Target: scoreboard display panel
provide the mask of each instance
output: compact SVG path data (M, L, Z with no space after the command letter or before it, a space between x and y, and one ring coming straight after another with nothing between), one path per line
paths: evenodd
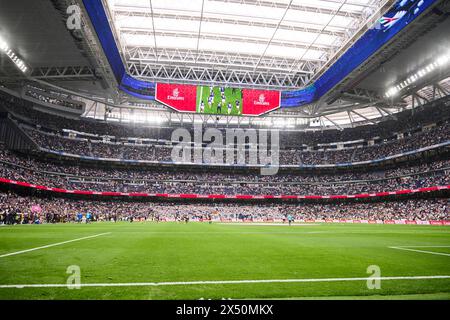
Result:
M248 116L258 116L278 109L280 106L281 93L277 91L232 88L213 86L197 86L178 84L164 84L158 83L156 87L156 100L180 112L186 112L202 114L211 114L218 115L239 116L243 115Z
M208 86L199 86L197 89L197 95L196 112L204 114L231 115L235 116L242 115L243 109L242 89Z

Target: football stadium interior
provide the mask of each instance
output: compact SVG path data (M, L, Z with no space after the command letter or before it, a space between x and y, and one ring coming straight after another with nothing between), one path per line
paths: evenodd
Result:
M161 300L236 299L450 299L450 18L450 0L437 0L0 0L0 299L148 299Z

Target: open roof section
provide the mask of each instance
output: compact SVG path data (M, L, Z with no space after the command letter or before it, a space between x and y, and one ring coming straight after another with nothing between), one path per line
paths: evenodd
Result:
M344 100L339 96L346 92L353 92L360 78L366 77L376 66L385 61L410 44L419 36L425 34L444 18L445 5L440 9L445 0L385 0L354 34L337 49L327 63L322 62L319 71L309 73L308 75L297 73L297 79L303 79L307 84L298 89L287 84L290 75L284 73L284 80L280 82L276 74L268 71L232 67L224 63L225 68L215 61L208 61L208 65L202 66L198 60L200 49L191 50L193 61L185 59L177 63L173 56L168 57L167 62L160 59L159 52L167 53L169 48L158 48L156 34L154 0L148 2L150 13L145 11L144 2L140 1L141 8L134 7L132 11L139 15L146 15L153 31L153 52L148 50L147 61L141 60L130 62L124 51L120 28L117 31L115 12L110 10L109 0L78 0L83 2L85 12L90 19L87 23L90 29L95 30L97 37L92 42L99 41L111 67L120 90L141 101L151 101L155 99L155 90L156 82L203 84L246 88L273 89L281 89L281 108L295 108L293 111L312 117L344 111L348 108L365 108L368 104L360 105L349 104L339 105ZM201 0L202 7L198 19L197 47L200 48L202 27L206 1ZM284 16L280 18L276 28L267 45L269 47L294 1L287 3ZM388 101L372 98L380 95L375 92L364 98L369 104L378 103L386 106ZM336 19L341 9L352 0L340 0L340 7L334 10ZM304 10L311 10L310 14L319 10L323 13L326 9L310 6ZM268 2L253 1L254 5L268 4ZM389 102L389 107L401 107L396 103ZM281 2L269 2L275 7L279 7ZM263 61L267 50L265 50L258 62ZM355 13L348 12L343 15L354 17ZM142 46L152 47L151 43L145 42ZM331 22L321 28L326 31ZM419 16L421 23L413 23ZM174 50L180 50L177 42ZM140 47L134 52L139 55ZM134 15L123 17L133 19ZM250 0L240 0L241 4ZM131 6L130 2L126 2L126 6ZM208 0L214 3L218 0ZM231 0L235 5L237 0ZM300 55L297 60L303 59Z
M179 1L155 0L103 0L104 4L110 16L118 43L129 74L139 79L156 81L179 80L185 81L191 78L196 82L215 82L219 69L229 85L249 85L268 84L273 88L293 89L304 87L315 74L368 22L370 17L386 4L387 0L280 0L276 1L254 0L201 0Z

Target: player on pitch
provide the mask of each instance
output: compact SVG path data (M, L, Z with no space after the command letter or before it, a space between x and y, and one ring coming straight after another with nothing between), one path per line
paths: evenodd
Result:
M293 216L292 216L290 213L287 217L289 225L290 227L291 225L294 220Z

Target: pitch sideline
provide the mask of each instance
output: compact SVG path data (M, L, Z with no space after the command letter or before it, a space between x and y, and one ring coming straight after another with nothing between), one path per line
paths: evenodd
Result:
M26 253L42 249L48 248L65 244L78 241L89 239L109 234L111 234L111 232L106 232L108 233L103 233L85 237L70 240L52 244L42 246L34 248L19 251L0 255L0 258Z
M324 282L337 282L377 280L385 281L394 280L421 280L444 279L450 279L450 275L438 275L434 276L409 276L387 277L368 277L346 278L327 278L305 279L284 279L250 280L229 280L207 281L168 282L147 282L125 283L82 283L75 285L81 287L145 287L170 286L205 285L237 284L268 283L301 283ZM25 288L59 288L70 287L74 285L60 284L13 284L11 285L0 285L0 289L5 289L16 288L20 289Z
M415 252L431 254L438 255L446 256L450 256L450 254L446 253L436 252L423 250L411 249L412 248L446 248L450 247L450 246L390 246L389 248L393 249L400 250Z

